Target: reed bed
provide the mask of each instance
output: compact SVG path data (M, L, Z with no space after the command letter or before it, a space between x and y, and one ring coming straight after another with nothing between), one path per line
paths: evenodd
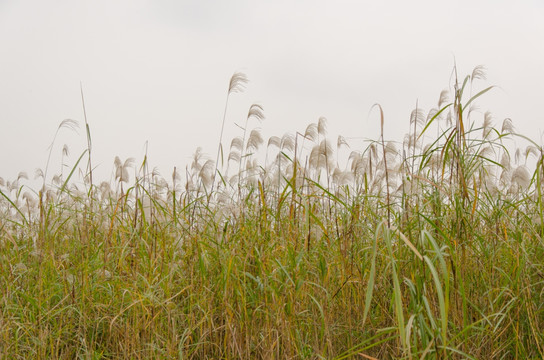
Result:
M249 110L241 135L224 144L221 133L215 162L197 150L191 164L166 179L148 165L147 157L141 161L114 159L113 182L93 182L90 127L85 118L88 147L72 163L70 173L50 175L46 168L36 172L43 184L40 190L31 190L26 173L11 181L0 180L0 359L390 359L524 359L544 357L544 260L543 147L516 132L509 118L494 127L491 115L475 113L473 105L492 87L478 88L486 77L480 66L474 72L442 93L436 108L426 112L416 107L410 117L410 131L402 141L386 141L387 121L379 104L372 111L383 127L380 138L355 149L343 136L334 142L328 138L325 118L296 133L264 139L255 125L266 119L263 107L256 103ZM242 90L247 78L242 73L233 75L226 98ZM78 126L74 121L63 121L58 132ZM350 154L340 162L339 153Z

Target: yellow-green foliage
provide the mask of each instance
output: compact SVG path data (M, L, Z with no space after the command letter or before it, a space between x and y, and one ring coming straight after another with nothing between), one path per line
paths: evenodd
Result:
M42 171L43 188L35 193L25 186L25 173L12 181L0 181L0 359L159 359L408 358L538 359L544 356L544 268L542 181L542 147L515 133L509 119L498 129L494 128L487 113L482 121L469 113L474 100L491 88L473 92L473 81L481 77L480 68L455 88L451 103L443 92L437 108L426 114L419 108L412 113L409 135L400 143L379 139L351 152L345 168L338 165L338 148L350 146L343 137L335 144L327 139L324 118L296 135L273 136L266 143L258 131L247 129L227 147L220 142L216 163L205 159L199 149L184 176L175 169L171 181L162 178L143 161L132 183L128 174L135 161L115 159L115 183L93 183L91 174L90 131L87 125L88 146L68 173L49 177ZM240 91L247 78L236 73L228 94ZM247 119L264 120L263 107L253 104ZM86 175L82 185L73 181L78 168ZM522 140L530 144L519 152L511 147Z

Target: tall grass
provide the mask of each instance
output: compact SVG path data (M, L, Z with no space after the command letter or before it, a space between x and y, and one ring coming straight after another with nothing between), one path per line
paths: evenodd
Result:
M234 139L224 162L222 134L216 162L207 159L199 148L183 176L175 167L171 182L149 168L146 157L138 167L133 159L114 161L114 183L91 181L91 131L86 121L87 147L74 162L69 175L55 174L50 181L43 172L43 188L37 193L25 185L26 173L11 181L0 178L0 358L115 359L184 358L286 358L523 359L544 357L543 181L543 147L514 132L511 119L494 128L488 113L481 120L473 110L474 101L492 88L475 88L485 77L480 67L453 87L452 101L443 91L437 107L426 113L417 107L409 118L410 131L402 142L387 141L383 134L388 122L380 106L381 138L351 152L345 169L339 166L338 148L351 145L339 137L336 148L326 136L325 118L299 132L263 140L257 129L249 129L250 118L265 119L261 105L251 106L240 137ZM241 73L229 87L229 95L248 81ZM89 164L81 169L84 184L76 182L81 160L87 155ZM76 126L70 121L59 128Z

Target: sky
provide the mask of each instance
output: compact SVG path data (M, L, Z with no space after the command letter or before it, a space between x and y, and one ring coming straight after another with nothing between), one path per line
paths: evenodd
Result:
M243 132L235 125L244 123L251 103L262 104L266 119L249 125L261 129L265 138L304 130L308 124L326 117L331 140L340 134L353 141L353 147L362 146L361 138L379 138L379 118L372 105L379 102L385 113L385 139L401 141L409 126L410 112L417 106L427 111L436 106L441 90L449 88L454 63L461 78L470 74L476 65L485 65L488 80L477 82L476 87L498 86L481 98L474 122L489 109L498 128L505 118L511 118L517 130L542 144L544 117L541 107L544 89L544 2L537 0L504 1L500 0L464 1L416 0L412 1L236 0L185 1L165 0L107 0L79 1L0 0L0 177L13 180L21 170L32 176L37 168L45 169L50 147L60 122L72 118L81 124L77 132L62 128L55 140L48 170L50 174L61 172L61 148L67 143L71 156L64 162L73 164L86 147L81 91L82 87L93 146L93 164L99 177L109 181L115 157L134 157L138 165L147 152L149 162L168 180L175 166L183 170L198 146L214 160L216 153L230 77L235 72L244 72L250 80L244 92L230 95L226 116L225 144Z

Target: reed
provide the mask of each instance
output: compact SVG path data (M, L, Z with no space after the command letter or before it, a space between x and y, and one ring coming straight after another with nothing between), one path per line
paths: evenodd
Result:
M37 173L43 181L40 192L30 189L26 173L13 180L0 179L0 358L104 359L303 358L503 359L544 357L544 259L543 147L517 132L509 118L496 128L489 112L480 117L470 107L492 87L478 88L486 77L481 66L460 82L454 79L452 97L442 91L437 107L426 112L418 106L407 119L408 132L401 143L386 139L382 126L387 120L380 105L381 137L360 148L339 137L336 148L351 148L346 168L339 168L339 154L326 136L325 118L299 131L265 140L249 119L264 120L264 109L253 104L244 120L243 135L232 140L226 165L222 162L223 134L219 141L216 161L208 160L199 148L184 173L175 168L169 180L150 167L147 154L141 163L114 158L112 183L92 180L90 129L86 121L87 147L73 160L63 148L62 163L71 163L69 174L46 176L52 165ZM241 90L248 78L236 73L229 85L228 95ZM58 128L77 128L72 119ZM78 183L81 160L87 158Z

